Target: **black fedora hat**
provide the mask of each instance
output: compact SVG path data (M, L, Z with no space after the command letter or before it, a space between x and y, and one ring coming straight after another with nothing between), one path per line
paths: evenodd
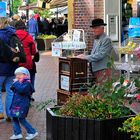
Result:
M104 20L99 18L97 19L92 20L92 25L89 27L93 27L92 28L94 27L101 26L106 26L108 24L104 23Z

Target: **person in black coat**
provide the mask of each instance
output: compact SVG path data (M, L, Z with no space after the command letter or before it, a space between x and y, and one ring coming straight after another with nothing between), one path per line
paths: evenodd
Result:
M43 24L41 20L40 21L40 17L38 17L37 20L38 26L38 30L39 34L44 34L45 33Z

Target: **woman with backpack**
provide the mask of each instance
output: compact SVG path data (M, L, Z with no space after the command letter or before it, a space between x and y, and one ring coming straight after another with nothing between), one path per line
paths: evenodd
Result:
M0 119L4 119L4 112L2 102L2 91L3 83L5 86L6 93L5 102L5 106L6 110L7 120L9 120L10 116L10 108L13 96L13 93L10 88L13 82L14 76L14 72L17 67L18 67L18 63L19 61L23 62L27 61L26 60L23 48L22 49L22 44L17 37L15 33L15 29L9 25L8 19L5 17L1 17L0 20L0 39L3 43L4 46L2 47L7 47L7 46L13 50L13 54L10 55L14 55L17 54L17 57L14 57L17 59L11 59L10 61L8 57L7 60L3 61L3 59L0 59Z
M19 63L19 67L20 66L27 68L29 70L31 78L31 82L34 88L35 75L36 71L35 58L34 58L37 53L37 51L35 43L32 36L25 30L26 28L26 27L23 21L22 22L21 20L17 22L15 26L16 28L16 34L19 38L21 41L23 45L24 50L26 55L26 58L27 62L25 63Z

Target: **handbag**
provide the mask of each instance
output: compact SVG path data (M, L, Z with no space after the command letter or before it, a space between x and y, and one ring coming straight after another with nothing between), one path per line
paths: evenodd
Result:
M35 53L37 54L34 55L34 60L35 62L39 62L40 58L40 56L39 51Z

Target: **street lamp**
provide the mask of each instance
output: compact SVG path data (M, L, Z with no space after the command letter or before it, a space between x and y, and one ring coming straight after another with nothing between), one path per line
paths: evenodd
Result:
M12 0L12 4L11 11L11 15L13 15L13 8L14 10L13 4L13 0Z
M11 3L10 0L9 1L9 14L10 18L12 16L11 5L10 7Z
M13 0L7 0L9 9L9 16L11 17L13 14L13 8L14 10L13 4ZM1 1L2 1L3 0L1 0Z

